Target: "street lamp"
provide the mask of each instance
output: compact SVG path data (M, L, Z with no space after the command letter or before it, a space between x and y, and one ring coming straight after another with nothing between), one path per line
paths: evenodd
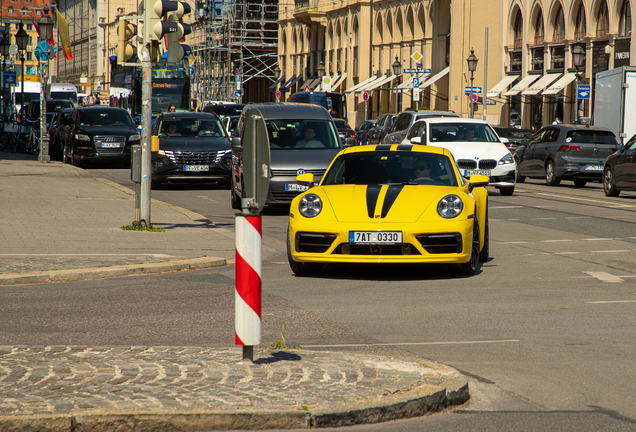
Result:
M581 45L576 44L572 50L572 58L574 66L577 71L576 75L577 79L577 84L581 77L579 71L578 73L580 67L584 64L586 55L585 51ZM576 94L576 99L575 104L576 108L575 117L575 121L578 121L579 117L580 106L580 102L578 98L578 88Z
M49 15L49 9L46 4L43 9L43 13L42 18L38 21L39 35L40 42L45 41L47 46L47 52L44 58L47 61L40 61L40 77L42 81L41 110L40 144L38 162L50 162L49 147L49 137L47 128L46 107L46 102L45 97L47 89L48 71L48 59L50 54L49 49L48 42L52 37L54 22Z
M467 60L468 68L471 73L471 78L470 76L471 84L471 90L470 95L472 99L473 91L474 72L477 68L478 58L474 54L474 49L471 48L471 53ZM474 106L472 100L469 99L470 105L470 117L474 119Z
M2 33L2 38L0 41L0 53L3 57L2 66L3 79L2 84L2 107L1 111L3 116L7 115L6 114L5 105L6 107L5 98L5 90L6 84L4 81L4 74L6 63L6 59L10 53L11 40L11 35L6 31Z
M398 87L400 79L401 71L401 64L399 60L397 55L396 55L394 63L392 64L393 74L398 76L398 78L396 82L395 91L394 89L396 96L396 116L398 113Z
M24 23L20 22L18 31L15 35L16 44L20 55L22 72L21 79L21 92L20 105L21 110L24 102L24 87L25 69L25 65L24 50L26 49L29 37L27 33L24 29Z
M323 78L325 75L325 67L323 62L321 61L319 65L316 69L318 77L320 80L320 89L323 90L323 86L322 82Z

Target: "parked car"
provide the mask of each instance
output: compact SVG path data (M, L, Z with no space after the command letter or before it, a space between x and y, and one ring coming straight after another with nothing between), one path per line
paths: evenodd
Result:
M605 160L617 150L617 142L615 136L609 129L584 125L564 125L558 124L544 127L537 132L529 141L518 148L514 155L519 169L517 181L521 183L526 177L535 178L544 178L549 186L558 186L563 179L573 181L576 187L584 187L588 181L602 181Z
M510 196L515 192L516 165L513 156L497 135L489 124L481 120L445 117L447 118L437 117L420 121L424 124L421 137L414 136L411 140L411 144L420 144L441 147L450 150L462 175L467 178L475 174L489 176L489 185L498 189L501 195Z
M364 121L356 128L357 141L359 145L366 145L368 141L368 134L370 129L374 126L376 121L372 120Z
M445 111L423 110L408 109L399 114L393 125L390 129L388 134L381 141L382 144L394 144L401 143L406 136L408 129L418 120L427 118L446 117L453 117L458 118L462 116L451 111Z
M368 139L368 144L377 144L381 143L384 138L389 132L390 128L393 126L394 120L398 117L393 114L384 114L376 121L374 126L370 128L367 135Z
M634 152L636 149L636 134L624 145L617 143L617 151L606 159L604 164L603 179L604 192L608 196L617 197L622 190L630 191L636 191L636 164L634 158Z
M206 113L211 113L215 114L222 120L228 116L240 116L241 112L245 105L246 104L224 103L216 103L212 104L209 104L204 107L202 111Z
M129 165L130 161L130 146L140 143L140 133L136 128L132 118L125 109L100 105L90 105L76 108L71 113L66 121L66 131L63 143L63 159L65 163L71 163L78 166L88 162L110 162L121 163Z
M31 141L35 139L35 136L40 136L41 116L40 110L41 106L41 103L39 99L29 101L24 116L27 125L31 127L31 132L28 139ZM75 106L71 100L63 99L50 99L46 101L46 121L48 125L53 117L57 114L60 109L67 108L74 108ZM31 144L31 148L35 148L35 144Z
M167 182L214 182L229 188L230 184L230 169L231 147L230 138L217 115L206 113L197 113L178 112L159 114L152 129L153 136L159 136L159 150L152 154L152 186L155 190Z
M58 113L52 113L53 116L48 126L49 140L49 155L55 159L62 160L63 151L62 144L64 141L66 122L73 109L69 108L59 109Z
M534 134L534 132L530 130L524 129L520 129L512 127L497 125L498 126L493 126L493 128L500 138L504 139L504 143L509 150L513 153L522 145L526 143Z
M240 118L240 115L235 115L237 116L231 115L233 116L226 116L226 117L222 119L222 123L227 132L229 136L233 136L237 126Z
M271 175L268 196L265 204L272 206L288 206L296 195L307 189L296 184L296 175L303 172L312 173L318 182L335 156L343 147L333 120L325 108L312 104L267 103L249 105L244 110L239 121L236 133L232 140L231 206L235 209L241 208L241 198L245 198L243 182L243 152L242 141L245 129L246 120L257 110L262 114L269 134L271 157ZM346 139L347 145L355 145L355 139Z
M346 138L357 138L357 134L349 124L343 119L337 118L333 118L335 124L340 138L343 143Z

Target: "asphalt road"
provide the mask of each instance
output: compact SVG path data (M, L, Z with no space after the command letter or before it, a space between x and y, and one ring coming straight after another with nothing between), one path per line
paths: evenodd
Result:
M504 197L490 187L491 259L472 277L460 278L447 268L390 266L328 267L316 278L296 278L290 270L285 255L286 211L267 211L263 223L263 242L281 253L263 263L263 344L273 343L282 338L282 322L286 344L307 349L357 351L401 357L420 356L455 367L469 377L472 399L468 404L452 412L388 424L352 427L356 431L470 430L475 431L636 430L635 377L636 272L632 258L636 252L636 193L624 193L618 198L606 198L599 183L578 190L565 181L561 187L548 187L540 181L530 180L518 186L514 196ZM0 290L0 302L12 301L12 308L6 312L0 344L109 344L226 346L233 343L233 267L201 271L38 286L19 286ZM213 186L188 185L153 191L154 198L198 212L217 223L233 226L234 212L229 205L229 192ZM92 169L90 173L130 186L128 170Z

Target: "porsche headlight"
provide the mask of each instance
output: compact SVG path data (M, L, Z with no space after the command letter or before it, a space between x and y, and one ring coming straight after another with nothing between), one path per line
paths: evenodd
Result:
M441 217L446 218L454 218L458 216L462 211L463 207L463 203L460 197L456 195L448 195L441 199L438 205L438 212Z
M310 193L310 194L305 195L300 199L299 206L299 210L302 215L308 218L316 217L321 212L322 208L322 202L319 196Z
M498 165L503 165L510 164L514 163L514 160L511 154L509 153L508 153L498 161Z

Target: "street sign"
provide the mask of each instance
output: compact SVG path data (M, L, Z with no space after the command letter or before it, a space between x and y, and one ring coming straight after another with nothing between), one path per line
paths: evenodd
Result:
M486 105L496 105L496 101L492 100L487 100L486 103Z
M276 98L280 99L282 95L281 91L279 90L277 90L275 94Z
M419 87L417 88L413 88L412 95L412 99L418 101L420 97L420 91Z
M306 92L310 92L311 90L311 89L307 84L304 88L305 93Z
M362 97L365 102L368 101L369 97L368 91L367 93L366 91L362 93Z
M577 95L578 99L590 99L591 90L591 86L589 85L578 85L577 88Z
M482 94L482 87L472 87L472 93L471 91L471 87L469 86L465 86L465 92L466 94L471 93L478 94Z
M472 103L476 103L478 98L476 94L471 94L469 98Z
M243 149L243 185L245 192L246 200L251 201L251 205L243 200L242 207L248 212L253 214L261 212L266 201L268 193L270 178L270 146L268 132L262 114L255 109L250 111L250 114L245 123L245 128L241 142Z
M405 73L431 73L432 71L431 69L415 68L407 68L403 69L404 74Z
M241 90L235 90L234 93L234 97L241 97Z
M102 87L101 86L97 86L97 91L102 91Z
M17 81L17 76L16 72L12 71L4 71L3 76L3 82L8 85L15 85Z
M422 60L423 56L418 50L414 51L410 57L414 60L415 63L419 63Z
M413 81L413 88L415 89L417 88L418 90L420 86L419 77L414 77L412 83Z
M327 76L326 76L322 78L322 91L326 92L330 92L331 90L331 77Z
M195 74L195 70L194 67L189 67L189 73L191 76Z

